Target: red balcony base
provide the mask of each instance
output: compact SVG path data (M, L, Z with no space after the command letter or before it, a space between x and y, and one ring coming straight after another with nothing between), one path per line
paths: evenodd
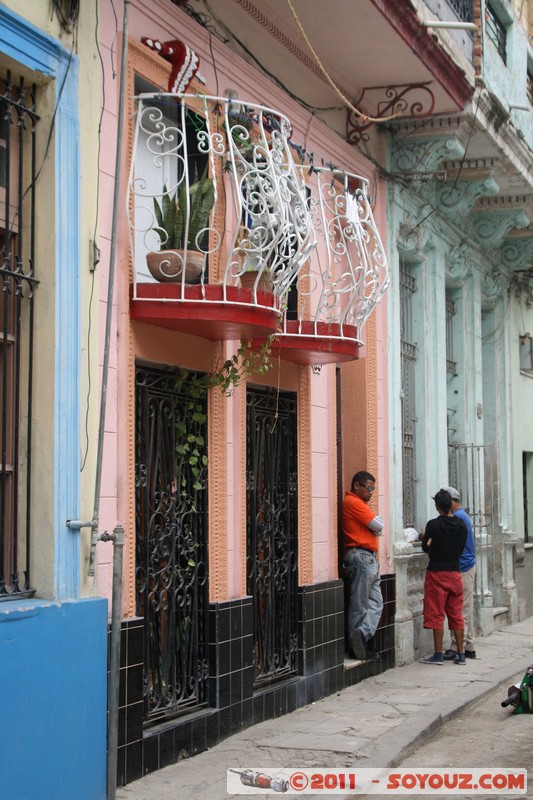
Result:
M130 300L130 313L131 319L164 328L194 335L211 340L237 340L268 336L278 328L279 320L278 302L272 293L257 291L257 302L251 289L219 285L182 285L178 283L145 283L136 285L136 297L132 292Z
M272 354L292 363L303 365L319 365L352 361L358 359L360 343L357 338L357 327L345 325L341 326L336 323L322 323L287 321L286 326L286 333L278 334L274 340L272 347ZM261 343L254 340L253 345L257 346Z

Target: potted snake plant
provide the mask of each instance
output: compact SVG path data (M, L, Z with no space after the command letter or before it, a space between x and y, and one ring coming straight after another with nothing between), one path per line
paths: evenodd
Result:
M184 179L174 195L170 196L165 183L160 202L154 197L154 212L156 224L153 229L158 234L160 241L160 251L147 252L147 264L151 274L157 280L163 282L173 282L182 280L183 269L185 269L185 282L192 283L198 281L205 267L205 253L202 249L202 241L207 234L210 214L214 204L215 196L214 181L207 175L208 169L207 164L202 175L199 179L195 169L193 182L188 185Z

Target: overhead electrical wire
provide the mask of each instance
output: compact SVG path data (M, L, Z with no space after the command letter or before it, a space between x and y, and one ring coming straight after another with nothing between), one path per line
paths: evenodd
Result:
M355 107L336 86L310 42L290 0L287 3L305 41L312 54L323 76L342 101L344 106L332 106L324 107L314 106L293 92L274 74L265 66L234 32L216 15L207 0L202 0L210 16L200 15L185 6L184 10L209 31L209 19L213 19L240 48L257 64L261 71L267 75L289 96L315 116L317 111L337 111L346 106L364 122L386 123L396 119L406 118L401 112L385 117L372 117L365 114ZM378 174L409 192L430 207L430 211L406 235L410 235L436 212L444 223L451 226L449 219L442 215L442 205L434 205L423 195L418 192L399 175L392 173L368 152L362 149L360 143L352 143L362 155L373 164ZM472 137L481 99L481 93L479 93L464 153L462 157L450 191L455 190L467 158L470 141ZM412 124L419 129L431 123L433 119L438 118L438 113L426 119L416 121ZM480 250L494 268L502 265L493 259L490 253ZM315 154L309 152L305 147L300 149L313 163ZM394 130L389 128L389 133L395 138ZM221 35L216 33L223 42L228 43ZM507 316L508 306L503 317ZM214 61L210 39L211 54ZM406 138L411 132L406 132Z

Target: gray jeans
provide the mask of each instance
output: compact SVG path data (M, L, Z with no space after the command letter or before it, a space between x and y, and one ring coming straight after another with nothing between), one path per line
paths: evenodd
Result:
M343 563L345 571L351 582L348 616L348 631L350 635L355 628L360 628L366 640L372 638L379 624L383 607L383 600L380 585L379 565L376 556L369 552L355 548L351 548L346 551Z

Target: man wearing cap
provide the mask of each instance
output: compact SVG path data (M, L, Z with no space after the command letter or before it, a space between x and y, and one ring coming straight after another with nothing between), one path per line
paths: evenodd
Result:
M347 492L341 507L341 523L345 553L343 566L351 582L348 616L348 629L355 657L362 659L377 659L368 642L374 635L379 623L383 607L383 599L380 586L379 564L377 559L378 547L378 537L383 533L383 521L370 509L368 504L375 489L375 477L366 471L359 471L352 478L351 491Z
M449 628L454 631L457 652L453 664L462 665L466 663L464 651L464 624L462 611L463 601L463 587L460 569L460 559L467 537L466 525L460 518L453 515L451 510L452 502L449 492L441 489L433 497L439 516L428 521L422 541L422 548L429 556L424 587L424 627L433 629L434 653L421 659L424 664L443 665L443 655L442 648L444 629L444 618L448 619Z
M469 516L461 505L461 495L455 487L441 487L450 493L452 501L452 510L453 514L463 520L467 529L467 538L465 546L460 558L460 565L463 584L464 645L466 658L475 659L476 655L474 644L475 640L474 633L474 588L476 568L475 545L472 522ZM444 654L444 660L454 660L457 654L457 643L452 631L450 647Z

